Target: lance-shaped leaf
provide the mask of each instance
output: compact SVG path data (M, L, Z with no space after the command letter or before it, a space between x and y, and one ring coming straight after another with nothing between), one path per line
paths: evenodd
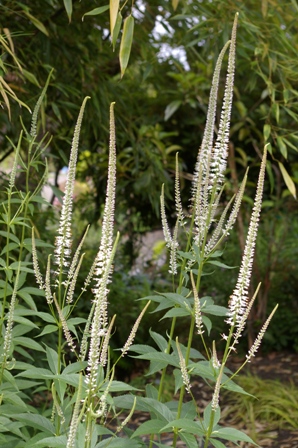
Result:
M109 5L106 5L101 7L95 8L93 9L84 14L82 18L82 21L84 21L84 17L86 16L93 15L97 15L101 14L109 9Z
M115 48L117 40L120 30L122 22L122 15L120 11L118 13L116 22L113 30L112 37L112 44L113 50L114 52Z
M131 51L132 42L133 38L134 24L134 19L132 15L130 15L125 19L124 23L122 37L120 47L120 52L119 56L120 62L121 76L122 78L124 74L127 67Z
M111 36L113 36L113 32L116 24L119 7L120 0L110 0L109 4L110 10L110 30Z
M72 12L73 9L72 0L63 0L64 5L69 21L70 22L71 22Z

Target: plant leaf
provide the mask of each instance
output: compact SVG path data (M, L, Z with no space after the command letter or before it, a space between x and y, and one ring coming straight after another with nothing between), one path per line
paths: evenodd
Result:
M279 167L282 174L284 180L288 189L294 198L297 199L296 192L296 188L294 183L287 171L282 163L278 161Z
M26 348L27 348L38 351L45 352L44 348L38 343L30 338L20 336L18 337L14 337L13 341L15 345L20 345Z
M121 78L122 78L126 70L128 63L131 51L133 37L134 25L134 19L132 15L130 15L124 20L123 31L120 46L120 51L119 55L121 74Z
M82 18L82 21L84 21L84 17L87 16L98 15L108 10L109 9L109 5L105 5L105 6L95 8L84 14Z
M161 432L166 431L166 430L174 427L177 428L183 429L188 432L192 434L199 435L204 435L205 433L204 429L202 427L201 423L197 421L192 421L188 419L178 419L176 420L170 421L168 424L161 429Z
M72 0L63 0L63 1L65 8L69 21L69 23L71 22L72 12L73 9Z
M24 413L20 414L13 414L9 417L14 418L17 422L19 421L24 423L30 427L37 429L41 431L46 434L46 433L55 434L55 428L53 424L46 418L41 415L37 414L29 413Z
M131 438L133 438L141 435L150 434L157 434L164 426L164 420L154 419L147 421L140 425L134 432Z
M225 445L221 444L223 443L219 441L214 439L210 439L210 443L216 448L226 448Z
M115 24L112 36L112 44L113 50L114 52L115 48L118 36L121 28L122 20L122 16L120 11L119 10L117 17L116 24Z
M146 359L151 361L164 362L165 362L170 365L177 367L179 367L179 361L171 354L162 353L158 352L154 353L150 352L152 353L148 353L141 355L135 356L135 358L140 359Z
M40 20L39 20L35 17L31 15L28 11L24 10L24 13L36 28L48 37L49 37L49 34L46 28Z
M212 436L215 437L221 438L225 440L234 441L234 442L243 441L248 442L256 446L258 445L246 434L241 431L238 430L233 428L219 428L221 429L212 432Z
M59 435L61 436L47 437L37 442L35 440L34 445L34 446L39 447L60 448L65 448L67 444L67 439L65 435Z
M113 40L113 34L117 19L119 7L120 0L110 0L109 4L110 12L110 31L112 38L112 42Z
M166 121L176 112L182 103L182 101L180 100L175 100L168 104L165 110L164 119Z

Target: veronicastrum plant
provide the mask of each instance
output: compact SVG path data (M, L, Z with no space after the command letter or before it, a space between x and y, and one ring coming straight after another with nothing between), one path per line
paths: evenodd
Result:
M74 251L72 237L72 217L74 185L80 132L84 111L88 97L84 99L74 131L65 191L53 254L48 257L44 273L39 258L39 249L47 245L37 236L38 232L34 225L34 203L45 203L40 193L47 177L47 169L39 174L46 165L42 159L46 148L45 139L38 143L37 134L37 119L39 109L46 92L46 85L34 111L30 132L22 133L15 151L15 157L7 188L3 193L7 199L2 202L0 234L4 241L0 262L2 275L1 286L3 300L1 305L2 329L0 382L1 410L0 432L1 446L12 447L86 447L105 446L107 442L102 440L104 436L114 440L128 421L124 420L115 433L105 427L108 409L114 407L110 393L135 389L114 379L115 366L133 342L137 329L149 303L145 307L136 321L116 362L110 365L109 342L115 318L109 321L107 295L113 267L113 261L119 235L114 239L114 222L116 171L116 148L114 116L114 104L110 105L110 120L109 165L106 198L102 223L101 239L96 257L85 280L82 291L76 291L76 284L84 256L82 249L87 231ZM75 317L76 304L84 295L91 302L89 318ZM34 274L38 287L25 287L27 274ZM22 172L26 173L24 191L18 187L16 180ZM47 302L49 312L40 311L37 306L40 300ZM30 181L34 173L41 177L33 190ZM37 336L38 320L43 322ZM42 403L41 407L32 405L36 400ZM46 343L48 335L52 335L51 344ZM32 331L36 331L31 338L25 335ZM26 154L26 161L21 157L21 150ZM36 337L42 337L43 344L36 341ZM39 300L34 300L32 296L39 296Z
M61 213L52 255L48 257L46 270L42 269L39 251L43 244L30 218L34 203L42 202L40 192L45 175L31 194L29 182L31 167L38 171L45 145L37 138L37 115L46 87L34 111L31 131L20 137L1 215L2 237L6 239L1 256L2 288L2 341L0 386L1 400L0 434L2 447L82 447L87 448L165 446L160 435L168 432L174 448L180 438L188 448L213 446L223 448L223 441L254 443L247 435L235 429L219 426L221 389L245 393L233 380L237 373L231 373L225 366L243 333L247 319L257 293L249 299L248 290L261 206L266 160L266 148L262 159L256 195L238 280L230 299L228 308L217 306L210 297L201 297L200 286L206 264L222 266L219 260L221 243L226 239L236 220L244 191L246 176L235 198L219 214L219 205L224 186L234 74L237 15L230 40L218 57L212 84L206 127L193 178L190 217L184 212L180 197L178 155L175 186L177 222L172 234L167 222L163 189L161 196L161 213L166 243L170 252L170 271L173 277L173 292L151 296L132 329L115 363L111 363L109 344L115 319L108 316L108 288L112 278L113 262L119 235L114 239L114 222L116 171L116 145L113 103L110 110L110 137L108 178L99 249L81 291L77 291L76 284L84 258L83 247L87 231L75 249L71 238L73 194L81 125L88 96L84 99L75 128ZM139 358L151 361L149 373L162 372L158 389L150 383L146 387L146 396L136 395L134 388L114 379L115 365L130 350ZM133 345L135 334L150 301L158 303L156 311L165 311L164 317L171 320L169 331L165 336L152 331L150 333L159 350L147 345ZM217 138L214 144L215 115L221 64L225 53L230 45L228 72ZM200 376L213 387L212 399L204 411L191 395L192 376ZM209 346L206 336L212 328L211 315L223 316L227 325L227 333L219 336L226 341L223 353L218 357L215 341ZM173 371L178 400L162 401L167 367ZM181 317L189 317L189 335L185 346L175 333L176 322ZM149 413L151 418L133 431L127 425L135 409ZM89 317L85 319L76 317L76 305L83 297L91 304ZM250 361L258 348L275 309L269 317L247 355L245 363ZM19 164L26 174L26 192L22 193L15 185ZM26 275L33 272L39 288L25 288ZM110 429L107 421L125 410L116 429ZM24 139L30 149L26 164L21 158L20 149ZM202 342L204 355L192 347L196 333ZM38 310L38 299L48 304L48 312ZM43 344L23 334L34 335L43 338ZM186 241L185 247L180 247L179 240ZM35 322L42 321L41 331ZM47 343L47 335L51 336L51 343ZM31 239L26 236L29 228ZM40 296L34 301L32 295Z
M226 366L229 357L233 354L242 335L260 285L253 296L249 297L249 288L259 220L261 209L267 152L265 147L261 164L254 203L237 283L226 308L215 305L211 297L200 295L201 278L208 264L226 268L219 260L221 243L226 240L236 221L243 195L247 176L246 174L237 194L220 213L219 203L224 187L224 174L227 165L230 119L232 104L235 64L237 18L236 14L231 39L224 47L218 58L213 79L205 130L193 177L190 215L186 216L182 204L180 194L178 160L177 156L175 186L176 224L172 232L167 222L163 187L161 195L161 216L166 245L169 250L169 270L173 279L173 291L148 297L151 301L159 303L155 311L165 311L163 318L172 320L166 336L150 331L151 336L158 348L145 345L132 345L131 350L138 354L137 358L150 361L149 374L161 371L160 383L158 388L152 385L146 386L146 397L137 400L136 409L148 408L151 415L151 420L142 424L135 432L133 437L151 433L149 445L165 446L157 435L166 432L172 433L173 448L180 438L187 447L224 447L223 441L255 443L245 434L235 429L220 426L220 390L226 389L236 392L245 393L245 391L234 383L233 379L244 366L255 356L265 332L277 307L271 313L249 351L243 364L236 373L231 373ZM202 413L191 392L191 380L192 376L200 376L213 388L212 399ZM229 53L227 75L223 103L217 136L214 143L215 120L220 71L224 55L229 46ZM212 322L209 316L223 316L227 326L226 333L219 336L225 341L224 351L218 358L215 340L209 345L205 335L210 333ZM175 392L179 394L179 400L161 403L166 371L169 366L175 376ZM182 344L175 333L176 319L189 316L189 332L186 345ZM195 336L201 340L204 354L192 347ZM126 397L116 399L117 404L125 406L133 399ZM179 244L179 240L186 242L182 248Z

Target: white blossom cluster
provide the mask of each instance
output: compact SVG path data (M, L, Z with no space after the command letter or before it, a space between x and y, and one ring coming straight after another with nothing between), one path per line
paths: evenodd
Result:
M250 283L255 247L258 227L261 209L266 163L267 150L265 148L261 165L254 204L244 251L237 281L235 288L229 302L229 307L227 323L231 326L235 326L238 328L243 323L243 316L246 311L248 303L248 290Z
M74 186L78 153L79 138L85 105L89 97L86 97L83 102L81 107L75 128L73 138L66 181L65 194L63 198L63 201L59 226L58 231L58 235L55 242L55 262L58 267L58 273L62 272L64 267L68 267L71 254L72 237L71 228L72 214L73 202Z
M228 235L235 222L240 206L244 191L245 181L243 183L236 197L234 206L228 218L227 214L232 201L228 205L214 229L212 237L207 242L207 234L214 223L223 187L223 180L227 162L230 121L232 104L235 66L236 38L237 23L238 15L236 14L231 36L231 40L226 43L219 55L214 72L210 94L206 123L202 144L197 159L193 178L191 203L194 228L193 244L201 250L205 246L207 256L222 239ZM185 227L184 217L180 194L178 156L176 160L175 185L175 198L177 223L172 236L167 221L165 209L164 187L161 194L161 218L166 245L170 252L170 260L169 273L177 274L177 265L178 235L179 227ZM217 100L222 62L228 47L230 47L229 51L228 66L224 96L217 138L214 144L215 123L217 106ZM188 262L188 269L192 268L192 261Z
M106 334L107 326L107 296L109 291L107 287L110 281L110 277L112 272L112 263L115 251L115 244L113 247L114 214L115 204L116 182L116 139L115 132L114 103L112 103L110 109L110 132L109 155L109 161L107 187L106 199L103 216L102 233L101 241L98 253L91 269L91 275L88 277L94 277L96 283L93 290L94 296L94 313L91 328L90 346L88 358L88 362L86 382L91 394L95 393L97 381L97 374L100 361L100 348L102 339Z

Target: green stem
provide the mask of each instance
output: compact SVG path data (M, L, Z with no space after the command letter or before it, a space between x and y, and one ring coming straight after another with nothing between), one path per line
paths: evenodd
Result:
M196 317L192 316L190 328L189 332L187 348L186 352L185 361L186 366L188 365L192 343L195 325L195 318ZM183 385L180 390L179 401L178 403L177 416L176 418L179 419L181 416L182 409L185 392L185 386ZM174 432L173 444L173 448L176 448L176 445L178 436L177 432Z

